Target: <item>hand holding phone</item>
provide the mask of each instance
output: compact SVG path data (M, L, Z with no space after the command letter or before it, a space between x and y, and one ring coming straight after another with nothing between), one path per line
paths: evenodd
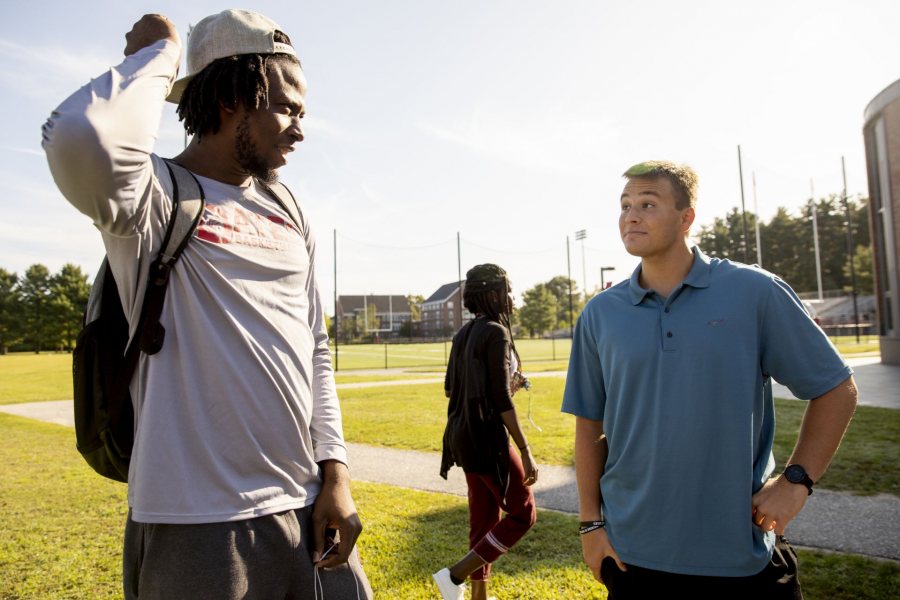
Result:
M325 529L325 549L316 564L320 563L330 555L333 551L339 551L339 540L337 539L338 531L332 528Z

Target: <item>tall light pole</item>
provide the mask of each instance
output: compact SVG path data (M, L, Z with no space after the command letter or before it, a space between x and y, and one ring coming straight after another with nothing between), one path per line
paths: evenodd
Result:
M569 236L566 236L567 265L568 279L569 312L570 322L570 338L574 338L574 329L572 287L571 269L570 250L570 243Z
M586 275L586 269L585 252L584 241L587 236L586 230L584 229L576 231L575 236L576 241L581 241L582 249L583 275L584 285L584 289L585 295L587 295L588 289L588 285Z
M741 148L738 144L738 154L739 170L742 212L743 236L743 260L746 265L749 261L748 254L748 231L744 195L744 184L742 170Z
M457 247L458 269L458 288L457 286L458 294L457 304L458 320L458 327L462 327L462 316L463 294L463 281L461 277L461 248L460 233L457 231Z
M817 280L818 292L818 300L823 302L823 290L821 266L820 251L817 224L817 208L813 185L813 181L811 178L810 183L811 195L812 215L814 244L814 248Z
M847 237L848 257L850 269L851 283L854 312L854 325L856 336L856 342L860 343L859 322L859 317L857 295L857 289L854 260L854 245L852 229L852 220L847 192L846 175L844 156L841 157L843 184L843 199L845 207L847 226Z
M610 271L614 271L616 267L612 267L608 266L606 267L601 267L600 269L601 285L601 290L602 290L606 289L604 275L605 272Z
M335 351L334 360L334 369L336 373L339 369L339 344L340 322L340 316L338 310L338 305L337 252L337 233L335 227L333 236L334 250L334 336Z
M763 265L762 260L761 240L759 217L756 182L755 177L755 172L752 172L753 195L755 218L755 233L757 256L757 263L761 269Z

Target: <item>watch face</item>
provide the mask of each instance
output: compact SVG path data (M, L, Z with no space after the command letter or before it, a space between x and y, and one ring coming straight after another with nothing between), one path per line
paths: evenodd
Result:
M784 474L787 480L793 483L803 483L806 477L806 473L804 468L799 465L790 465L785 469Z

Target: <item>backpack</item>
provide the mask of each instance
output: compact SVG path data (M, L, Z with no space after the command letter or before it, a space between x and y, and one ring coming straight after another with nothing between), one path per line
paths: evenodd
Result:
M203 189L192 173L167 158L165 162L173 182L173 208L159 253L149 268L147 284L135 333L129 342L129 326L121 305L116 282L106 256L93 283L84 316L83 326L77 337L73 357L74 411L77 449L91 468L101 475L116 481L127 482L130 457L134 440L134 412L129 386L142 352L151 355L161 351L166 331L159 321L171 271L198 225L204 204ZM287 211L305 238L298 205L292 194L282 183L261 185Z
M137 329L129 343L129 326L121 304L115 279L106 256L93 283L84 316L82 329L77 336L73 357L74 416L77 448L88 464L102 476L126 483L134 432L134 414L129 387L141 353L154 354L162 348L165 332L159 320L170 273L197 226L204 204L202 188L192 174L182 167L167 160L166 164L173 183L173 207L160 251L150 267Z

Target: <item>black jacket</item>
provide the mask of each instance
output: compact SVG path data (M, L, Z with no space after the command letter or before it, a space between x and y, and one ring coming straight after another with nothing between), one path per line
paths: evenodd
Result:
M507 432L500 414L514 407L509 387L510 355L511 343L507 329L497 322L479 317L461 327L454 338L445 381L445 391L449 394L448 419L443 438L443 452L440 475L446 479L448 471L454 464L462 467L465 472L492 475L501 488L505 490L508 480L509 445Z

